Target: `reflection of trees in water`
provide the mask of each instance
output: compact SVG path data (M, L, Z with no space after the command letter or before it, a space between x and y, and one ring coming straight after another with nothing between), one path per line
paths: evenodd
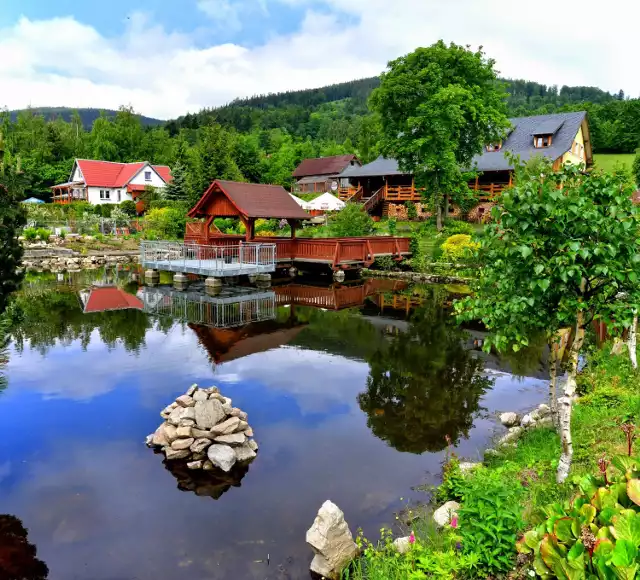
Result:
M153 321L142 311L133 309L84 314L76 293L72 290L50 291L34 295L28 292L17 292L10 310L13 335L17 350L22 350L26 340L35 349L44 354L59 341L66 344L79 340L84 348L88 347L93 332L97 330L102 341L110 348L115 348L120 340L127 351L138 352L144 345L147 331L154 327Z
M358 396L359 406L368 416L368 425L375 435L400 451L420 454L426 451L435 452L445 448L447 435L456 443L462 437L467 437L475 415L480 410L479 399L493 382L480 374L482 362L474 358L464 347L465 333L454 324L435 296L428 303L414 313L408 332L399 334L368 357L370 372L367 382L367 390Z
M37 548L27 540L28 531L23 525L20 519L12 515L0 515L0 580L46 580L49 572L47 565L37 558Z
M4 373L4 369L9 359L8 352L8 348L10 340L9 329L9 322L4 313L0 313L0 393L6 388L8 382L6 376Z

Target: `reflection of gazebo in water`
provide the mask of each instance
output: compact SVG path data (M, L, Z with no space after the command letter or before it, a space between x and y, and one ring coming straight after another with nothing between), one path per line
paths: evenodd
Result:
M144 305L140 299L122 289L115 286L94 286L79 292L80 300L85 314L99 312L133 309L142 310Z

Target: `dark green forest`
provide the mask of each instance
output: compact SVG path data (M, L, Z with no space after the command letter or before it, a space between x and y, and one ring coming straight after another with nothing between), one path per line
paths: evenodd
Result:
M23 194L49 200L51 184L67 181L74 158L91 158L123 162L143 160L172 166L181 186L170 193L174 198L195 201L214 178L221 178L291 185L291 173L300 161L309 157L356 153L365 164L379 156L380 124L368 106L368 98L380 79L374 77L315 89L257 96L236 100L222 107L208 109L157 125L155 120L143 117L125 106L116 112L106 111L97 114L96 110L44 109L0 113L0 147L5 151L5 161L18 165L25 176ZM521 80L506 80L505 85L510 116L520 116L586 109L590 117L595 152L633 153L640 145L640 99L627 99L623 92L612 94L593 87L557 87Z

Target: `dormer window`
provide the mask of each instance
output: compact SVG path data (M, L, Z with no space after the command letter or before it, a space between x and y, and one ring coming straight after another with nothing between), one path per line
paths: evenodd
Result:
M538 135L534 136L534 148L549 148L552 144L552 134L547 134L545 135Z
M487 152L497 152L501 150L502 146L502 141L499 141L501 142L488 144L486 147Z

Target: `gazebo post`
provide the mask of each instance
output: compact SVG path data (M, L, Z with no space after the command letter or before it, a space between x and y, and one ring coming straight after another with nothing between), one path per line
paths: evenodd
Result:
M290 238L292 239L296 239L296 228L299 222L295 220L288 219L287 222L289 223L291 230L291 234Z

